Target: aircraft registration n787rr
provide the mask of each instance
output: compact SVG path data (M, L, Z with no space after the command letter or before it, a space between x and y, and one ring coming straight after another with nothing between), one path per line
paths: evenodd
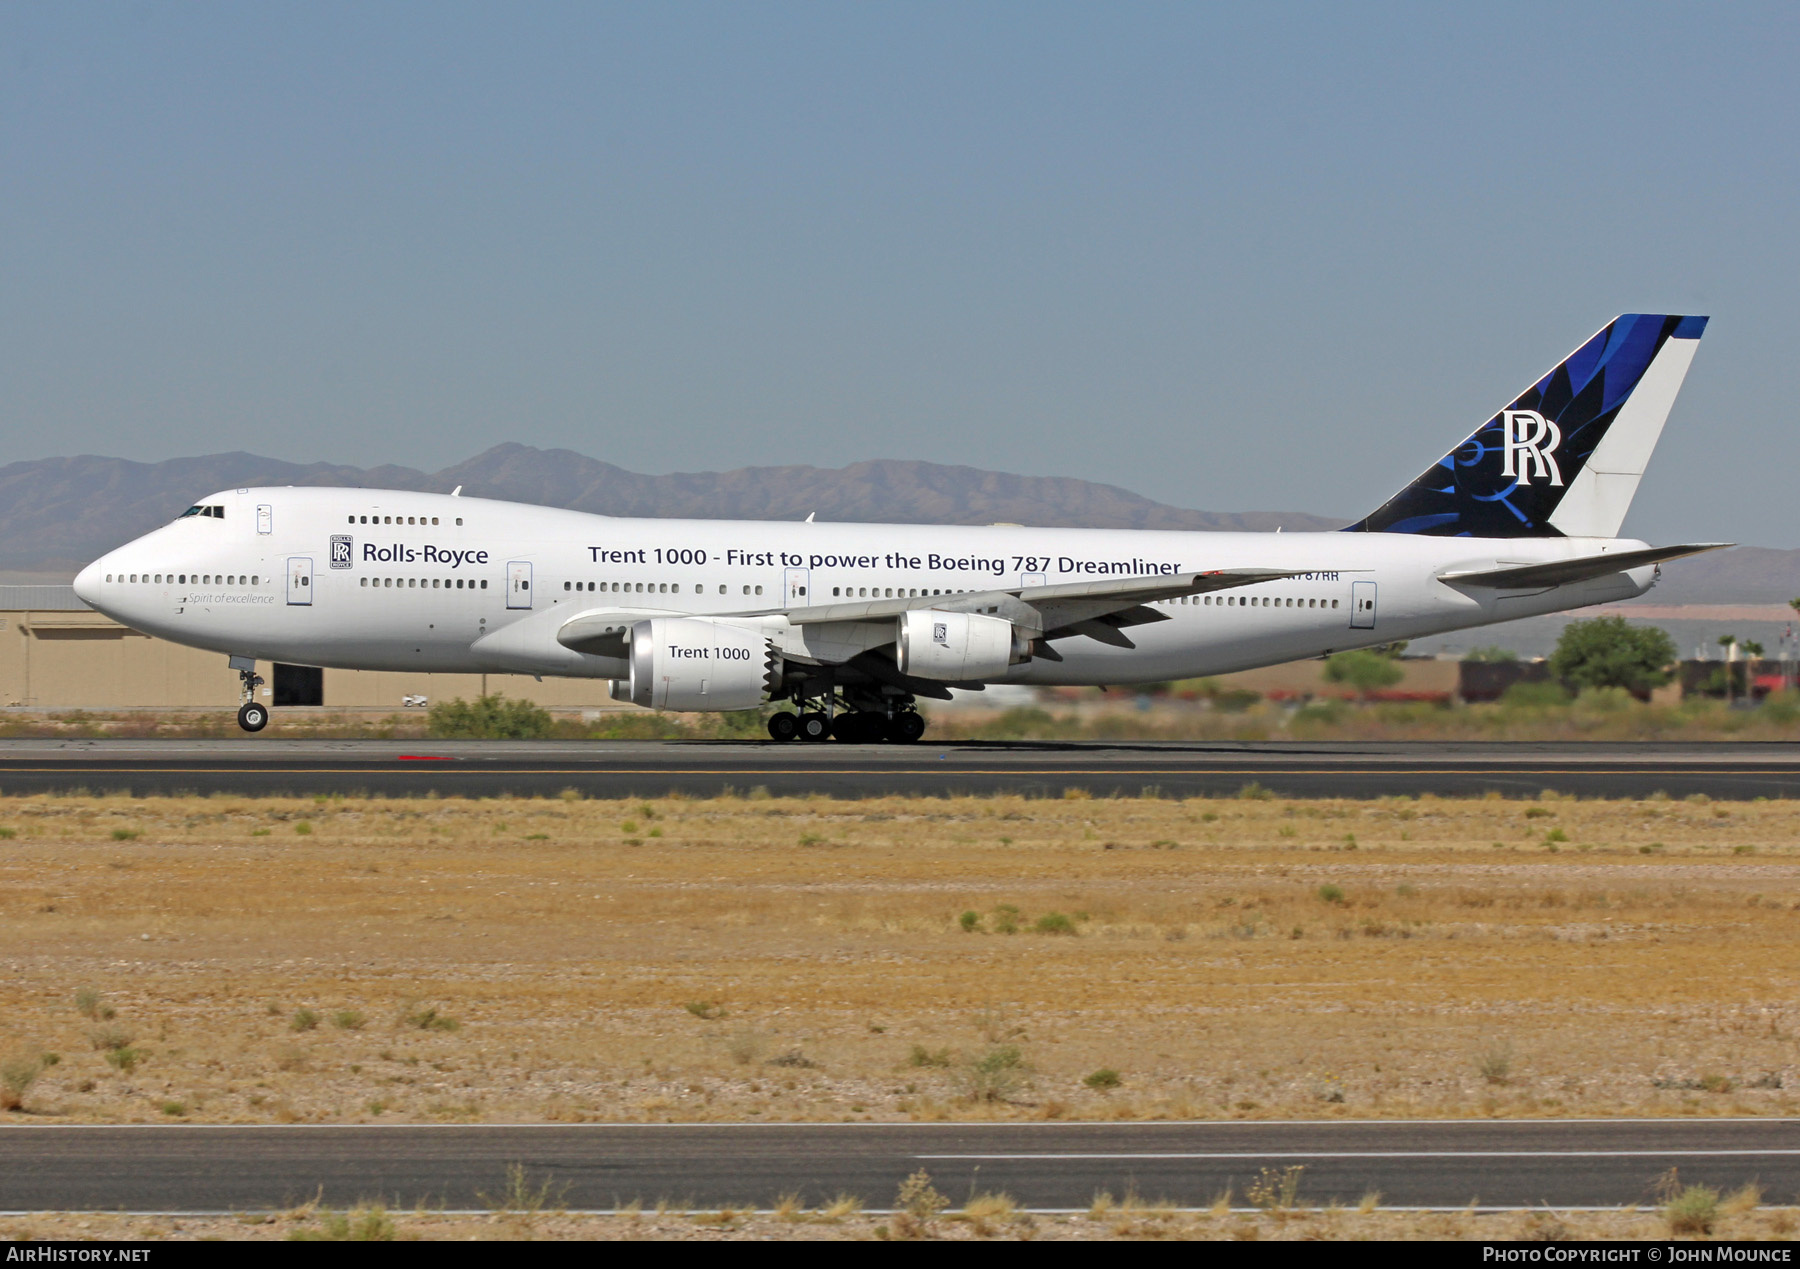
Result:
M990 684L1130 684L1222 673L1638 596L1654 585L1660 562L1727 544L1652 545L1616 536L1708 320L1698 316L1623 314L1606 326L1380 508L1342 532L1271 534L616 518L452 495L342 488L259 488L221 491L82 570L74 588L92 607L141 632L225 654L243 684L242 727L259 731L269 716L254 694L258 660L318 667L437 672L502 672L609 679L613 697L668 711L733 711L793 701L768 722L773 738L914 741L925 728L914 701Z

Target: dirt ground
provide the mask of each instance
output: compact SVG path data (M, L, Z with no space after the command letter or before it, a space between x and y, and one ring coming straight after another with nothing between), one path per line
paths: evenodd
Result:
M1800 802L1410 800L1299 803L1263 798L1230 800L1018 799L417 800L68 797L0 798L0 1058L6 1127L75 1122L701 1121L1795 1114L1800 1107Z
M1259 1241L1376 1240L1637 1240L1707 1236L1697 1231L1672 1231L1667 1217L1658 1211L1447 1213L1344 1209L1271 1211L1184 1211L1142 1206L1104 1206L1079 1214L1033 1214L1013 1210L1002 1200L989 1200L924 1221L909 1221L893 1213L851 1213L634 1210L602 1215L537 1212L508 1212L471 1216L362 1209L329 1213L306 1208L270 1216L216 1217L141 1217L101 1214L50 1214L0 1219L0 1240L112 1241L439 1240L863 1240L922 1238L937 1240L1073 1240L1154 1239ZM1795 1209L1746 1209L1741 1203L1716 1221L1709 1236L1743 1240L1791 1240L1797 1225Z

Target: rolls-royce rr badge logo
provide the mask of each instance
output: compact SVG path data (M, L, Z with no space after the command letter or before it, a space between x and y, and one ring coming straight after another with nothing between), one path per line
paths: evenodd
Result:
M947 623L933 623L933 642L947 645Z
M332 535L330 539L330 567L334 569L348 569L352 567L353 555L353 544L351 535Z
M1501 415L1503 443L1503 475L1517 478L1520 484L1530 484L1534 475L1541 479L1547 478L1551 487L1562 487L1564 483L1554 456L1562 438L1557 424L1536 411L1526 410L1506 410Z

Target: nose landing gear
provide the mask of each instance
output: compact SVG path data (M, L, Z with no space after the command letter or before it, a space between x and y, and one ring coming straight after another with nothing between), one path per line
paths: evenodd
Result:
M231 657L229 665L239 673L243 703L238 711L237 720L240 727L250 733L259 732L267 726L270 715L267 707L254 701L255 690L263 685L265 680L255 673L255 661L249 658Z

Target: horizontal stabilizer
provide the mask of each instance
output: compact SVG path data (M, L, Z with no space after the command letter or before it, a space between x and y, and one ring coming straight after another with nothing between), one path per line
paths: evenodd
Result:
M1729 543L1709 543L1606 553L1544 563L1512 565L1491 569L1439 574L1439 580L1451 585L1503 589L1521 589L1553 586L1588 580L1733 545Z

